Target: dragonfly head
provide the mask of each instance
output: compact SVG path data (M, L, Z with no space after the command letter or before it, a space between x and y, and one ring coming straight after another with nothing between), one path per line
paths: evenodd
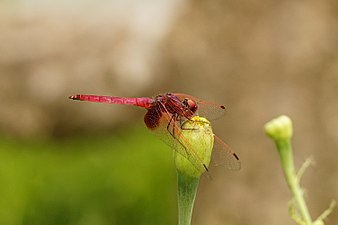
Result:
M191 99L187 98L186 97L183 101L183 104L193 113L195 113L197 111L198 107L196 103L196 102Z

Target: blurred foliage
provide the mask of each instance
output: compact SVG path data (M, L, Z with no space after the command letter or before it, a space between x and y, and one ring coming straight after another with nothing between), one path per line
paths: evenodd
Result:
M125 131L120 135L85 137L79 137L66 140L55 140L15 141L7 138L0 138L0 224L12 225L49 224L47 225L88 224L102 225L127 224L173 224L176 220L175 185L175 176L171 158L172 154L168 148L149 133L143 127Z

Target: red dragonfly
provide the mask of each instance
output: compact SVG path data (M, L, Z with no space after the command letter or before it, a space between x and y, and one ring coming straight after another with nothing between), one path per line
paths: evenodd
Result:
M210 120L216 119L225 113L225 106L205 101L186 94L176 93L165 93L152 98L147 97L131 98L110 96L84 95L81 94L69 96L70 99L84 101L103 103L116 104L133 105L147 109L147 112L144 117L144 121L148 129L155 133L159 138L191 162L199 172L203 172L208 171L208 169L199 158L193 149L193 145L189 143L189 140L182 138L182 133L181 126L184 121L188 120L197 115L205 117ZM216 136L214 138L214 150L218 151L221 158L220 164L225 164L230 170L239 170L241 166L239 158L232 150L229 146ZM180 148L176 146L180 144Z

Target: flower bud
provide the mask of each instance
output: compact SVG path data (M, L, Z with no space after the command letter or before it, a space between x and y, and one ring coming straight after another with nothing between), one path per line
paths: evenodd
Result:
M283 115L277 118L276 118L265 124L265 133L270 137L276 141L283 140L287 140L291 138L292 136L293 131L292 126L292 122L290 118L287 116Z
M187 151L187 155L189 156L189 159L176 152L175 157L175 162L177 170L182 173L189 176L194 177L200 177L206 170L209 165L211 157L214 140L214 135L211 128L210 122L205 118L197 116L187 120L182 124L182 128L181 132L183 137L177 137L181 143L189 143L185 147L184 151Z

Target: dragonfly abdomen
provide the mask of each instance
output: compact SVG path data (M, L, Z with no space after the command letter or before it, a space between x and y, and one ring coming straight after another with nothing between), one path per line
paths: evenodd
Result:
M129 98L121 97L109 96L89 95L73 95L68 97L70 98L70 99L82 101L94 102L103 103L114 104L118 104L133 105L148 109L152 104L153 103L153 99L144 97L138 98Z

